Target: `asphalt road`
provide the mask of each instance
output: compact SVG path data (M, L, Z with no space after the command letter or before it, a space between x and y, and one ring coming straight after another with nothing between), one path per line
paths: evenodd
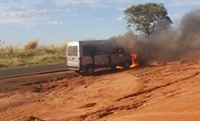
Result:
M42 66L32 67L20 68L14 69L0 70L0 79L9 77L13 77L25 75L32 74L42 73L49 72L54 72L63 70L67 70L66 65L64 64L57 64L53 65ZM182 50L179 51L184 51L185 53L188 52L196 51L200 51L200 47L195 47L197 48L185 48Z
M66 65L64 64L56 64L54 65L41 66L33 67L28 67L22 68L12 69L0 70L0 79L2 78L13 77L25 75L30 74L35 74L39 73L52 72L62 70L67 70Z

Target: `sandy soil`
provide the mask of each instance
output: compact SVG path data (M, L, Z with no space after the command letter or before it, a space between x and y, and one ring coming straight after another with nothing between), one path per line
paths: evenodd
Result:
M29 76L20 78L6 79L0 81L0 121L33 121L37 119L49 121L200 121L200 52L190 52L178 61L165 63L161 63L157 65L151 66L138 67L127 70L117 69L119 70L100 70L93 76L78 75L71 72L64 72L42 75Z

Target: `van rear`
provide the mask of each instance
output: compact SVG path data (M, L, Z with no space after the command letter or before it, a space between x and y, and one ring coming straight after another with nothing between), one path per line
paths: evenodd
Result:
M80 45L79 41L74 41L76 42L68 42L67 46L66 55L66 64L68 69L76 70L80 70L80 60L81 62L80 57L80 52L79 54Z

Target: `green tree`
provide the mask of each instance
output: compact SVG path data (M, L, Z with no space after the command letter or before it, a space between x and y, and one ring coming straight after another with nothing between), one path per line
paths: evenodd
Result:
M153 3L145 3L147 4L143 4L133 5L128 8L124 10L125 16L126 21L127 19L127 27L129 28L133 26L134 26L136 31L139 31L149 36L154 32L156 28L155 25L159 22L164 20L165 21L169 24L172 23L172 22L169 16L168 15L167 11L164 6L163 4Z

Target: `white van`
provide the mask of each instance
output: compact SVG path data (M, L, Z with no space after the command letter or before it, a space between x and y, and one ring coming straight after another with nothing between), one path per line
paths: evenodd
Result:
M96 40L92 41L74 41L68 42L67 46L66 55L66 64L68 69L74 70L77 72L84 71L88 74L90 75L93 74L95 69L100 68L105 68L109 67L110 68L114 68L117 66L122 66L125 68L129 68L132 63L132 58L130 54L125 52L124 52L123 48L121 48L114 46L107 40Z

